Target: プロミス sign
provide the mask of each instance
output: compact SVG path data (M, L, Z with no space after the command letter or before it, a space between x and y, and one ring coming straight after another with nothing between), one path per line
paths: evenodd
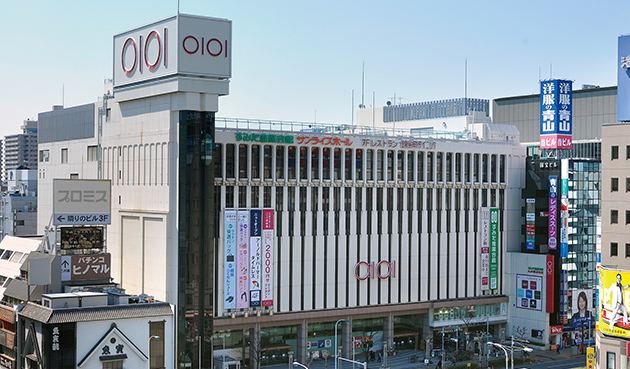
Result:
M53 184L53 225L104 225L111 224L111 182L108 180L92 180L54 179Z

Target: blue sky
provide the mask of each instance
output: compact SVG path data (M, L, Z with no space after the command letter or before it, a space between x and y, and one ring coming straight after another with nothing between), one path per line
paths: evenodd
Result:
M595 1L370 1L244 1L180 0L180 12L229 19L233 22L233 73L229 96L220 98L218 116L263 119L350 123L354 90L354 108L360 103L362 65L365 61L365 104L370 107L374 91L378 107L396 94L405 103L464 97L465 59L468 63L468 96L487 99L537 93L539 75L544 79L551 77L573 79L575 89L584 84L616 86L617 35L630 33L630 2L617 0ZM112 77L112 42L114 34L175 14L178 1L111 0L107 2L83 1L20 1L0 0L0 103L0 135L19 133L21 122L62 102L62 88L66 107L93 102L103 93L103 79Z

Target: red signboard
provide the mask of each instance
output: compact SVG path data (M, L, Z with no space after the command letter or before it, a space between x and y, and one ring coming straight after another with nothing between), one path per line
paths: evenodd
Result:
M563 332L563 326L561 325L557 325L555 326L551 326L550 329L551 334L562 334Z
M547 289L546 295L547 299L546 306L546 312L551 313L555 312L554 289L555 268L554 257L553 255L547 255L546 265L545 270L546 268L546 291Z

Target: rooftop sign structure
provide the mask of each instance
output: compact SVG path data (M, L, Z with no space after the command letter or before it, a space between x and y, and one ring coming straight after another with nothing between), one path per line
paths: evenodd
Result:
M184 76L191 78L200 78L229 79L231 75L231 54L232 49L231 38L231 21L222 19L179 14L114 36L114 77L113 81L114 89L147 82L156 82L169 77Z

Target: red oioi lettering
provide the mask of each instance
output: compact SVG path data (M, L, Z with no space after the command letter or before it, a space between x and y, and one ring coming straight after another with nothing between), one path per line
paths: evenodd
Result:
M360 280L365 280L371 277L373 280L377 277L380 279L386 279L391 277L396 279L396 261L391 262L383 260L376 263L374 262L370 263L363 261L361 261L356 264L354 269L355 277ZM386 268L382 267L386 266Z
M207 53L213 57L217 57L221 55L227 58L228 56L228 40L224 40L222 41L216 38L211 38L206 42L205 37L201 37L201 39L191 35L189 35L184 38L182 42L182 46L185 52L191 55L199 54L204 55Z
M142 71L143 58L146 67L151 71L156 70L162 60L164 66L167 67L167 28L164 28L162 36L155 30L150 31L144 40L144 48L143 45L143 35L138 35L138 45L133 37L128 37L124 42L121 53L121 64L123 72L128 76L132 75L137 67L141 73ZM157 55L149 55L149 45L153 42L157 42ZM125 56L128 54L129 48L132 48L133 63L125 63ZM154 60L149 60L152 56Z

